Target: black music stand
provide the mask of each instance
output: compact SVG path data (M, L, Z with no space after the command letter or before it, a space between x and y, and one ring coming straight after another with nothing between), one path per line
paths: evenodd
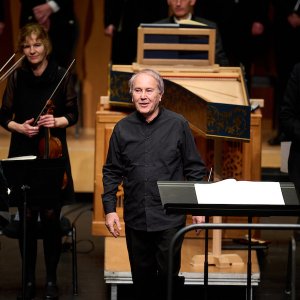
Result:
M293 183L287 182L281 182L280 186L284 201L284 205L254 204L232 204L228 205L220 204L199 204L197 198L194 185L196 183L206 183L204 182L174 181L157 181L162 204L167 214L181 214L202 215L206 216L206 222L208 221L207 217L212 216L248 216L248 223L252 223L252 216L299 216L300 212L300 203ZM258 224L245 224L244 229L248 229L248 252L247 275L247 300L251 299L251 228ZM208 285L208 242L207 244L208 235L206 229L205 240L204 282L205 291ZM199 223L198 228L194 223L195 229L205 229L210 225L211 229L232 228L224 224L208 224L202 226ZM172 278L171 271L168 275L168 284L167 297L171 300L172 290ZM284 227L282 224L272 224L274 225L271 229L278 229ZM295 229L300 227L299 225L289 225L284 229ZM170 255L169 260L169 272L172 267L172 260ZM261 224L261 229L268 229L269 225ZM187 227L181 230L182 235ZM205 300L208 295L205 293ZM171 251L173 246L169 247ZM239 229L240 225L235 228Z
M64 163L64 159L60 158L56 159L35 159L23 157L21 158L9 159L1 161L2 168L10 190L9 198L10 206L17 206L23 208L23 229L22 270L22 299L25 299L25 286L26 264L26 242L27 238L26 233L27 228L26 219L26 213L27 207L44 207L49 208L56 207L59 203L61 196L63 177L65 170Z

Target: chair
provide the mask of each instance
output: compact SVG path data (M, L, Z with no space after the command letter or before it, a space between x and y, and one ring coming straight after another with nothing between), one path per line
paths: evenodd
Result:
M78 295L78 285L77 262L77 256L76 233L76 228L74 224L71 224L70 220L66 217L62 215L61 220L62 237L63 236L71 238L71 242L72 246L71 248L72 252L72 279L73 295ZM20 222L16 216L17 215L12 215L10 220L7 224L0 227L0 235L3 235L9 238L19 239L21 230L21 226ZM38 228L38 234L37 238L40 239L42 238L42 232L41 228Z

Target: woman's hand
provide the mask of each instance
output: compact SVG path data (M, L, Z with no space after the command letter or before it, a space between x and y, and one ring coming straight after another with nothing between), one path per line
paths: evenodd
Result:
M23 123L23 124L18 123L14 121L9 122L8 126L9 130L14 131L20 133L29 137L32 137L38 134L39 130L39 126L32 126L34 122L34 118L31 118Z
M37 123L38 126L44 126L42 127L52 128L56 127L56 122L54 117L53 114L47 114L40 116L40 117Z
M69 124L68 119L65 117L54 117L53 114L47 114L40 116L39 120L37 123L38 126L41 126L49 128L64 128L68 126Z

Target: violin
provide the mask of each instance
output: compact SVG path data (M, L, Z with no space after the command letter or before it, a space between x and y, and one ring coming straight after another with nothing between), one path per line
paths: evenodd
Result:
M44 128L44 137L40 140L39 145L39 157L46 159L53 158L57 158L62 157L62 145L60 140L56 137L51 136L50 129L48 128ZM47 109L46 114L53 114L54 105L52 100L51 99L47 101Z
M51 135L50 128L48 128L44 127L44 136L40 139L39 143L38 152L38 157L40 158L47 159L51 159L58 158L62 157L62 144L59 138L55 137ZM49 99L46 104L46 114L53 114L54 108L53 100ZM68 181L66 172L65 172L63 178L62 188L63 190L66 186Z
M39 142L38 155L39 158L50 159L63 157L62 150L62 144L59 138L55 137L51 135L50 128L44 127L44 135ZM75 60L75 58L69 66L57 85L36 119L33 126L35 126L39 119L42 114L52 114L53 116L55 106L52 100L52 98L65 77ZM66 187L68 180L66 172L65 172L63 177L62 190Z

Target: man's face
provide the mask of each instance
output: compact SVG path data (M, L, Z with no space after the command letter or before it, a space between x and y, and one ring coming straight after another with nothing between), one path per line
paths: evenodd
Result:
M193 7L195 3L195 0L167 0L172 13L175 17L179 19L187 17L189 13L192 13Z
M133 83L132 94L132 100L135 106L136 110L140 112L145 118L147 122L151 121L158 115L159 109L159 103L161 100L161 94L159 91L157 82L151 75L140 73L135 79Z

